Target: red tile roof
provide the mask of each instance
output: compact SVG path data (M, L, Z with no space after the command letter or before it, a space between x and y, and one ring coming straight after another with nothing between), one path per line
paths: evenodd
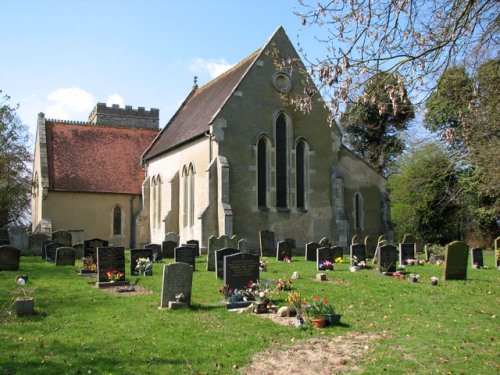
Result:
M47 120L46 125L47 149L49 176L49 190L57 191L141 194L141 186L144 179L144 173L141 166L141 156L144 151L158 134L158 130L107 127L88 124L72 124L59 121Z

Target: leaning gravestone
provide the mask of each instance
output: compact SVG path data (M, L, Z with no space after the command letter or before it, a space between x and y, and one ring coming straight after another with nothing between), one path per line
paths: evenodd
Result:
M19 269L21 250L9 245L2 245L0 248L0 271L14 271Z
M259 279L259 257L258 255L242 253L238 253L233 255L224 256L224 271L223 282L231 288L238 289L245 288L250 281L257 282Z
M273 231L265 230L259 232L259 236L260 252L261 256L265 257L270 256L275 256L276 252L276 245Z
M377 260L379 273L381 274L392 273L396 272L396 266L398 259L398 252L395 246L389 244L383 245L379 247L377 252L378 258Z
M0 246L5 245L10 245L9 232L9 230L4 228L0 228Z
M44 249L43 255L42 257L45 261L53 263L55 262L56 251L58 247L63 247L64 245L58 242L50 242L45 244Z
M470 250L471 254L471 262L473 267L478 268L483 268L484 266L483 253L483 249L479 248L474 248Z
M190 306L192 290L193 267L185 263L179 263L175 262L168 265L164 265L163 274L161 298L160 307L164 308L167 307L173 309L184 306Z
M405 265L408 264L408 260L411 259L415 259L415 243L400 243L399 246L399 261L401 265Z
M105 283L109 282L107 272L112 271L118 271L124 274L121 281L125 281L125 256L124 247L106 247L98 247L96 252L97 258L97 269L98 283Z
M291 242L289 241L284 240L279 242L278 242L276 254L276 260L279 261L283 261L287 258L292 261L293 251L293 246Z
M61 243L63 247L71 247L72 245L72 235L70 232L64 231L57 231L52 233L52 241Z
M94 238L94 239L84 241L84 247L83 251L84 253L84 257L86 257L91 256L93 260L94 263L97 263L97 248L100 247L108 247L109 243L107 240L103 240L98 238Z
M319 243L311 242L310 242L306 244L305 249L305 260L308 261L316 261L317 257L317 249L321 247Z
M454 241L446 246L445 254L444 273L444 280L466 280L467 276L468 256L469 252L469 248L467 244L461 241Z
M366 252L365 245L361 243L357 243L355 244L351 244L350 247L350 266L353 266L355 257L357 258L358 262L362 262L360 261L366 262Z
M224 257L230 255L236 254L240 252L236 249L232 248L226 248L219 250L215 251L216 265L216 277L220 279L223 279L224 271Z
M72 247L66 247L62 246L64 247L58 247L56 250L55 261L55 265L58 266L73 266L75 265L76 255L76 250Z
M185 263L191 266L192 266L192 270L195 271L196 270L195 265L195 257L192 246L180 246L174 249L174 262L178 262Z
M50 238L47 234L41 233L35 233L28 235L28 244L27 255L36 255L41 256L43 252L45 243L49 242Z
M145 249L130 249L130 275L134 275L135 276L139 275L139 271L137 270L136 269L137 263L140 258L144 258L149 260L153 263L153 250L144 248ZM150 271L146 273L146 276L153 276L152 269Z
M317 250L317 269L318 271L325 270L324 265L325 262L330 262L332 266L332 270L333 268L334 260L334 256L333 249L329 247L319 247Z
M162 260L162 249L161 251L162 245L158 244L151 243L144 246L145 249L149 249L152 251L153 261L157 261Z

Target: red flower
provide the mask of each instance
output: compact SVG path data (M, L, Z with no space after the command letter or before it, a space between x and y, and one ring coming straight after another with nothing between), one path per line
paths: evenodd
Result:
M248 287L252 287L253 283L253 281L249 281L247 284Z
M318 301L318 297L316 296L314 296L314 301Z
M326 298L324 301L325 304L328 304L328 300Z

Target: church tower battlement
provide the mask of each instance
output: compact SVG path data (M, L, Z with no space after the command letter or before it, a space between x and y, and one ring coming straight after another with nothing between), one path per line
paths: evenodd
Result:
M132 106L125 106L125 108L120 108L118 104L113 104L110 108L104 103L97 103L87 119L90 124L101 125L105 125L117 127L127 127L159 130L159 109L152 108L148 111L143 106L133 110Z

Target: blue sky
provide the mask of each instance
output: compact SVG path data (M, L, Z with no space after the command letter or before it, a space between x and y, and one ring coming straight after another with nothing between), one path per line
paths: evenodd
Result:
M198 77L199 86L203 85L262 46L281 25L297 48L297 35L309 56L321 48L312 35L302 30L300 18L293 13L299 5L297 0L256 0L252 1L222 0L181 0L175 1L145 0L0 0L2 55L0 59L0 91L11 96L11 104L19 103L18 115L34 134L38 112L43 112L50 118L86 121L89 113L97 102L160 109L160 126L164 126L192 88L194 75Z

